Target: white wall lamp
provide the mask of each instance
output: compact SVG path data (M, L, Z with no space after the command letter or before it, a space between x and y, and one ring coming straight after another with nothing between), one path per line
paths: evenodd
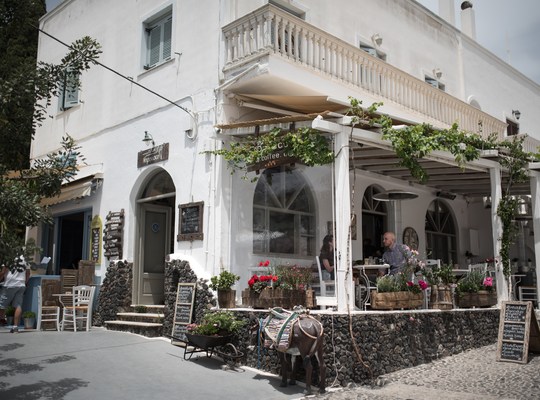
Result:
M153 148L155 145L155 143L151 134L150 134L146 131L145 130L145 135L142 141L147 145L147 146L151 144Z
M512 115L517 119L515 120L519 120L521 115L521 112L518 110L512 110Z
M372 36L371 38L373 42L376 46L381 46L383 39L381 35L377 33L373 35Z
M435 68L433 71L434 76L438 79L440 79L442 76L442 72L439 68Z

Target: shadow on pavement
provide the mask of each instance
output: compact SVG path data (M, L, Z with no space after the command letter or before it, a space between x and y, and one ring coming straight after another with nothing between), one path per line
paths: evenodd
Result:
M68 378L53 382L41 382L33 384L16 386L0 392L0 397L5 399L18 400L34 400L41 399L60 400L67 394L72 391L88 386L89 382L74 378Z

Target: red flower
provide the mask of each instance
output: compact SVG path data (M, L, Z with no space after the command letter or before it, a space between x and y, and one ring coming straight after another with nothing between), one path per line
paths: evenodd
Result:
M260 267L264 266L264 262L262 260L259 264L259 268Z
M405 284L408 284L406 285L410 287L414 286L413 282L409 281Z
M265 268L266 267L270 265L270 261L268 260L267 259L264 263Z
M424 281L423 280L419 280L418 283L422 290L424 290L428 288L428 284Z

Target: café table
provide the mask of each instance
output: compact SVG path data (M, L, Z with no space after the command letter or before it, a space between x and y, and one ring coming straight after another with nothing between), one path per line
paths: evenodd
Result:
M370 292L376 288L369 279L368 272L373 270L376 274L380 271L384 271L384 274L388 274L390 268L390 264L369 264L365 265L354 265L353 270L358 272L359 282L356 286L357 294L357 307L361 308L366 309L367 305L370 305ZM366 293L362 295L361 291L362 285L365 289Z

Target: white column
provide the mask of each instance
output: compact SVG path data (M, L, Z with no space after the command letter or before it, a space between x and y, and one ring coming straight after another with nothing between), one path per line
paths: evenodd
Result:
M499 166L490 168L491 200L492 205L491 209L492 231L492 238L494 255L496 256L500 254L501 247L501 243L499 239L502 235L502 223L497 214L497 207L502 197L501 180L501 170ZM499 304L503 301L508 301L509 297L508 288L508 283L504 275L503 270L502 260L496 264L496 283L497 295Z
M335 246L337 251L336 290L338 306L338 311L347 311L348 305L352 311L354 308L354 288L352 278L352 259L350 231L351 213L349 167L349 145L347 129L342 129L335 137L335 154L337 154L335 161L335 203L336 235Z
M350 233L351 203L349 171L349 144L348 140L350 128L345 126L319 119L315 119L312 123L312 128L325 132L330 132L335 134L335 155L336 153L334 177L335 175L335 208L334 212L336 224L335 248L336 260L335 268L336 291L338 306L338 311L345 312L349 308L354 310L354 304L355 296L352 275L352 257Z
M530 173L531 177L530 184L531 188L532 206L532 222L534 234L534 241L535 259L537 283L536 285L537 291L537 299L540 299L540 279L539 281L540 273L540 202L539 198L540 194L540 172L531 170Z

